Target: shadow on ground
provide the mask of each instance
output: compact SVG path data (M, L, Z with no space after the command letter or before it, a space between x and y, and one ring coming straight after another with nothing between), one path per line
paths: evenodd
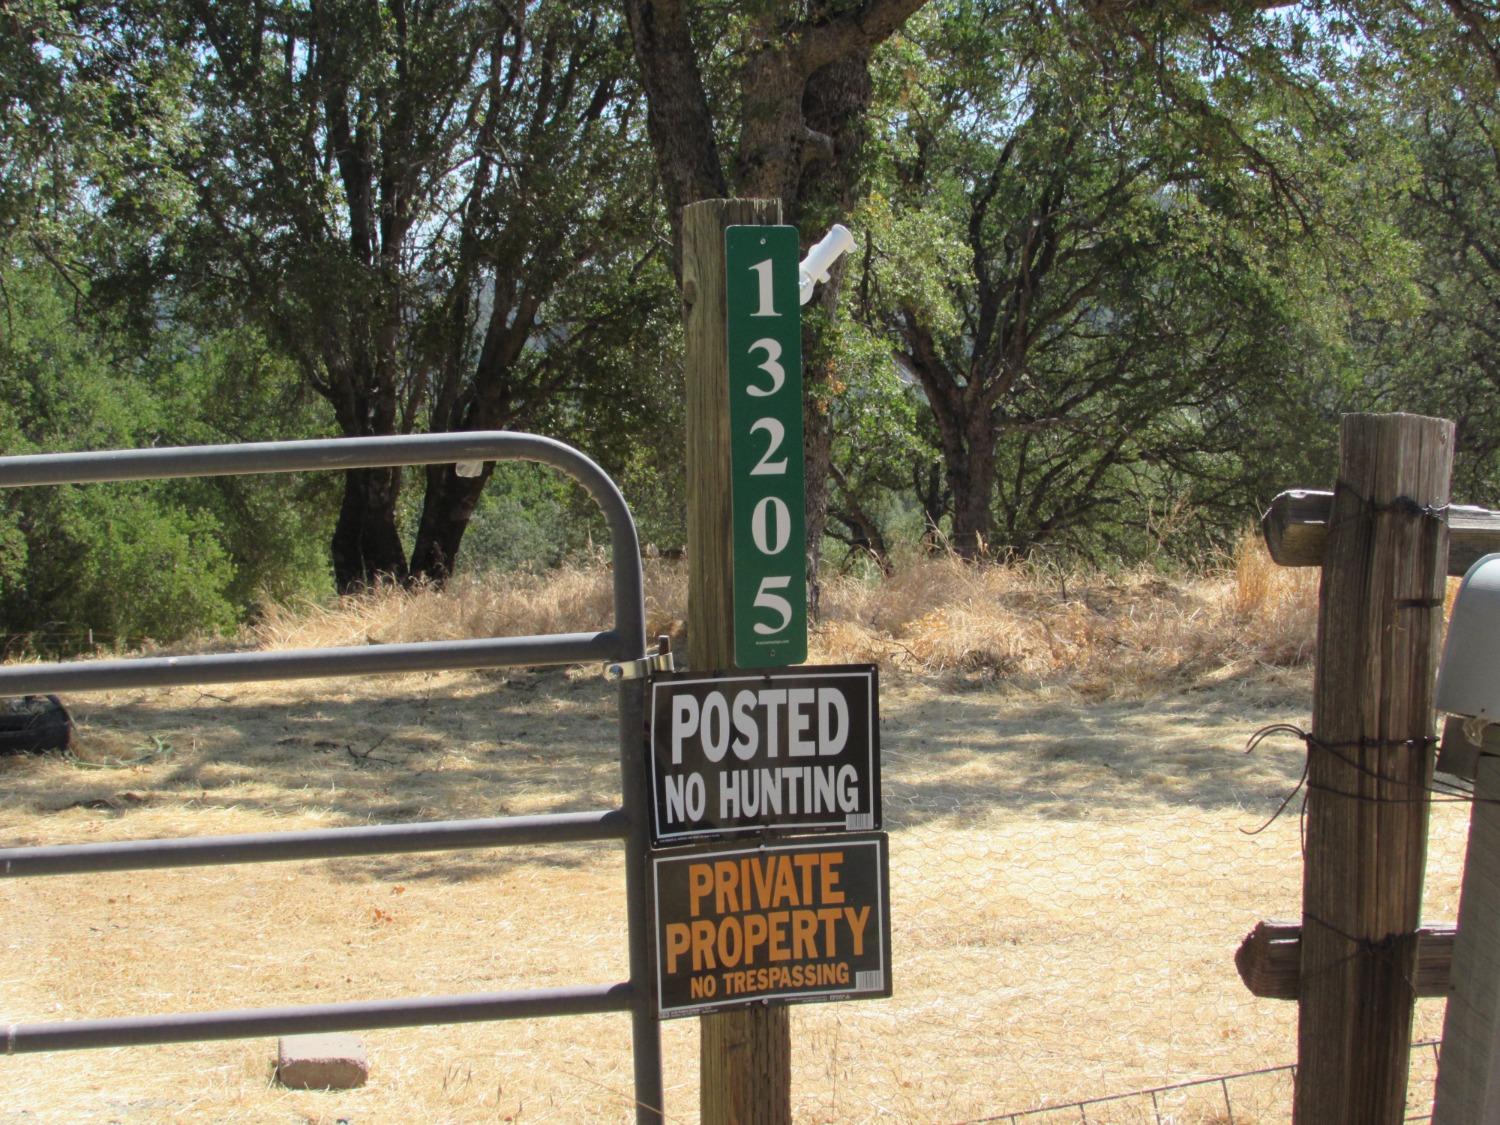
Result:
M598 810L617 806L620 797L614 687L558 671L339 682L337 695L320 697L306 684L281 692L263 685L82 698L75 706L83 733L79 763L54 754L4 758L5 794L0 799L0 833L13 840L52 815L79 810L127 823L144 811L230 809L287 818L313 814L330 825ZM1217 812L1243 810L1249 827L1272 810L1302 774L1303 749L1294 739L1264 744L1253 756L1242 752L1249 735L1266 724L1302 719L1307 693L1297 677L1252 670L1212 686L1130 701L1085 702L955 690L927 682L894 682L881 694L885 825L895 831L932 822L974 823L1001 812L1067 819L1141 814L1147 808L1186 806ZM444 857L442 871L486 866L489 858L472 852L464 859ZM556 848L555 861L569 864L577 851Z
M999 811L1072 819L1080 816L1139 813L1144 807L1185 806L1216 812L1244 809L1249 819L1274 809L1301 777L1305 751L1299 740L1283 738L1262 743L1253 754L1244 749L1258 729L1274 723L1306 722L1307 689L1292 678L1251 671L1214 685L1129 701L1017 703L1001 707L981 693L944 694L897 709L883 703L884 791L888 827L909 827L940 816L969 822Z

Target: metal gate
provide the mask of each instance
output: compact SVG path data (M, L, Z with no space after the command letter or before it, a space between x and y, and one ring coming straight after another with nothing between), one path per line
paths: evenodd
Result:
M642 569L634 521L617 487L596 463L569 446L543 437L498 431L24 456L0 458L0 487L514 460L541 462L569 474L587 490L608 521L613 567L614 626L606 631L331 649L99 660L0 668L0 695L345 676L420 671L604 662L617 680L622 800L618 810L211 837L0 849L0 872L5 878L607 840L624 841L630 979L617 984L203 1013L9 1025L4 1030L5 1054L70 1049L367 1029L620 1011L631 1013L637 1122L661 1121L662 1100L659 1028L651 983L648 796L643 735L644 680L633 674L647 666Z

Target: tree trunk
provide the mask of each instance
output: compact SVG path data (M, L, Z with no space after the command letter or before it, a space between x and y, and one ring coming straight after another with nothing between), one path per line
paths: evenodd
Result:
M441 586L454 574L456 559L465 533L484 489L493 471L493 464L488 462L480 476L468 478L458 476L451 464L432 465L427 468L423 508L412 553L410 567L412 577L429 580Z
M850 534L844 541L854 550L863 550L876 562L883 574L889 577L893 572L887 543L879 524L859 502L849 489L847 479L841 474L836 465L830 465L831 479L838 485L842 503L836 507L830 504L828 516L845 524Z
M923 516L922 549L928 554L934 553L937 548L940 522L947 507L948 496L944 489L944 474L942 461L934 461L930 463L913 466L911 470L911 494L920 506Z
M400 470L396 468L354 469L346 472L343 499L331 543L331 551L336 589L341 593L351 593L370 586L383 579L405 582L409 577L406 559L395 518L396 502L400 484Z
M803 412L805 528L806 532L808 610L813 621L818 618L820 608L822 544L828 517L829 469L831 461L833 436L828 397L834 360L832 356L820 354L824 349L818 347L817 334L805 322L802 330L804 353L812 358L804 366L804 408Z
M640 77L647 96L647 123L673 231L673 267L681 282L681 207L694 201L727 196L728 192L716 144L713 123L682 0L625 0L624 6Z
M958 555L966 559L977 559L988 550L992 533L990 497L993 484L993 451L981 457L974 456L965 474L950 478L954 486L952 545ZM976 464L980 461L988 461L988 464Z
M821 139L813 150L799 151L800 167L795 196L783 202L788 222L802 225L801 241L808 246L822 237L833 222L845 221L857 201L861 169L859 157L868 132L866 117L873 90L868 51L860 51L820 68L808 78L802 97L801 113L811 134ZM833 392L838 363L833 347L840 291L846 271L842 261L819 291L816 307L825 315L803 320L804 378L804 468L808 571L809 612L816 620L820 606L819 572L829 504L828 500L833 441L832 416L828 401Z
M988 417L970 417L961 432L954 426L943 426L943 444L953 515L951 537L952 548L963 559L976 559L986 552L993 533L993 502L996 480L996 433Z

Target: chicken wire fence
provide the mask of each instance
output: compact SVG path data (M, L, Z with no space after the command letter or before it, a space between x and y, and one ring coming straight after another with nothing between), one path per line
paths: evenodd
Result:
M1045 1125L1049 1122L1074 1122L1137 1121L1163 1125L1186 1120L1222 1121L1227 1125L1272 1119L1283 1114L1292 1100L1296 1069L1294 1064L1089 1099L982 1119L1007 1125ZM1437 1039L1413 1043L1412 1080L1415 1085L1431 1087L1439 1045ZM1431 1120L1428 1111L1409 1111L1404 1119L1409 1122ZM1431 1099L1418 1093L1418 1101Z
M1305 751L1300 741L1262 742L1252 755L1244 751L1252 732L1306 711L1306 680L1254 674L1221 685L1136 701L1001 701L985 692L947 696L895 692L884 705L886 823L890 832L895 997L879 1006L835 1006L797 1012L793 1033L824 1060L797 1074L800 1105L809 1120L1272 1122L1290 1120L1297 1004L1252 997L1235 972L1233 952L1257 920L1300 918L1302 865L1298 799L1272 819L1301 778ZM1434 805L1424 917L1454 920L1469 808ZM1414 1050L1409 1113L1430 1113L1435 1050ZM1421 1000L1413 1039L1434 1040L1441 1033L1442 1001Z

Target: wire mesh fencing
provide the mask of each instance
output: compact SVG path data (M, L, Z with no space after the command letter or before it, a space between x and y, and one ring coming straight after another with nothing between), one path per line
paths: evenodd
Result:
M1292 1101L1297 1066L1289 1064L1242 1073L1203 1079L989 1117L981 1121L1020 1125L1045 1125L1049 1122L1137 1122L1166 1125L1184 1121L1243 1122L1267 1121L1284 1117ZM1426 1040L1412 1044L1411 1092L1405 1122L1430 1121L1431 1092L1440 1041Z
M1273 1122L1290 1120L1297 1005L1251 996L1236 974L1233 953L1257 920L1300 917L1302 862L1298 800L1272 816L1301 777L1305 750L1295 739L1244 752L1248 736L1268 723L1306 719L1306 676L1257 670L1182 693L1119 701L954 694L919 685L897 686L883 694L886 820L891 834L894 996L880 1005L802 1009L794 1019L798 1119L837 1121L918 1121ZM1465 805L1434 807L1426 918L1453 921L1467 824ZM1414 1053L1411 1113L1426 1113L1431 1098L1430 1049ZM1414 1036L1429 1041L1441 1033L1442 1003L1419 1001Z

